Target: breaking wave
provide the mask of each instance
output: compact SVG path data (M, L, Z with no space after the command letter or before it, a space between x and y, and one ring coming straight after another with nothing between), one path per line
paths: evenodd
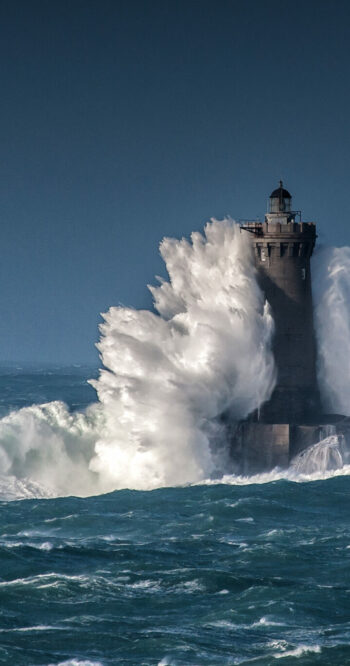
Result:
M233 221L228 219L221 222L213 220L207 224L203 234L193 233L190 240L163 239L160 248L169 276L168 281L158 278L159 285L151 288L155 312L114 306L105 314L98 346L104 367L98 379L91 381L100 400L83 412L71 412L62 401L36 405L12 412L0 420L0 496L7 498L70 495L88 496L123 488L145 489L195 483L260 483L277 479L306 480L325 477L349 471L341 439L330 436L295 459L288 470L277 470L247 478L224 474L229 468L226 422L243 418L270 397L275 384L275 367L271 348L273 321L257 282L250 241ZM318 252L314 261L316 325L319 349L319 378L324 402L330 409L345 413L349 403L350 373L350 247Z
M168 282L159 278L159 285L150 289L154 299L155 312L113 306L105 316L98 347L104 367L98 380L90 382L97 391L99 402L84 413L71 413L63 403L56 402L24 408L0 419L0 465L5 493L20 491L25 479L55 494L72 494L87 495L126 487L141 489L198 482L227 470L226 426L222 414L240 420L270 397L275 383L275 369L271 346L273 321L257 282L250 242L231 219L220 222L213 220L207 224L203 234L193 232L190 241L165 238L159 247L169 275Z
M294 482L304 482L322 480L350 474L350 457L349 450L345 443L343 437L334 434L327 437L295 456L292 460L288 469L275 468L270 471L249 476L225 474L219 482L233 485L242 485L271 483L272 481L287 480ZM206 483L210 485L218 482L217 480L207 480Z

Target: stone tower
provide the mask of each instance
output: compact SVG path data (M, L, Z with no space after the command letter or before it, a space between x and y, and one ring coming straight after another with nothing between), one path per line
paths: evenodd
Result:
M253 230L249 224L243 227L252 232L252 238L260 285L271 307L275 325L273 348L278 374L276 387L270 401L261 408L260 417L264 422L277 423L306 423L315 419L319 415L320 407L316 376L316 351L313 318L310 260L316 240L316 225L312 222L300 222L300 211L292 211L292 197L280 181L280 187L274 190L270 196L269 210L263 224L255 224Z
M277 465L286 466L295 453L318 441L322 426L318 425L322 421L319 395L316 376L316 346L313 323L310 259L316 242L316 225L312 222L301 222L301 211L292 211L292 197L280 181L279 187L272 192L264 222L247 222L241 225L241 229L249 233L253 246L259 283L270 305L275 324L273 348L277 370L277 383L271 398L244 422L239 425L232 439L232 454L242 471L247 473L269 469Z

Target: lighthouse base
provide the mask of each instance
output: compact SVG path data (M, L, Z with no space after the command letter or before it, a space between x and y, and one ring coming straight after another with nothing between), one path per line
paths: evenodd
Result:
M350 436L350 425L344 417L337 425L332 424L320 425L305 425L283 424L279 423L271 424L251 422L247 421L239 423L231 439L231 457L237 473L245 475L250 475L269 471L276 467L287 468L294 456L331 434L342 434L349 443Z

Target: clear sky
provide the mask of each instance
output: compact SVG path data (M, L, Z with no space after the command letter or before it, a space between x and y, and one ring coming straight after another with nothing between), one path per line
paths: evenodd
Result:
M350 3L345 0L36 0L0 0L1 103L0 108L1 153L0 204L0 361L97 362L98 314L117 304L148 308L152 302L145 285L164 272L158 253L159 242L164 235L180 237L201 228L209 217L253 218L264 214L269 193L282 177L306 220L317 220L320 243L350 244L350 46Z

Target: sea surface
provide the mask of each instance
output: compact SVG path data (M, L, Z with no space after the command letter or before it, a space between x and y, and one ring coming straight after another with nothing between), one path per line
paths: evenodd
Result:
M304 664L335 666L350 664L350 576L349 477L343 476L304 483L281 480L258 484L236 485L218 483L144 491L120 490L103 496L1 501L0 527L0 663L13 666L66 665L195 666L249 664L265 666ZM0 367L0 415L23 406L62 399L74 410L82 410L95 399L94 389L85 382L97 372L85 367L55 368Z

